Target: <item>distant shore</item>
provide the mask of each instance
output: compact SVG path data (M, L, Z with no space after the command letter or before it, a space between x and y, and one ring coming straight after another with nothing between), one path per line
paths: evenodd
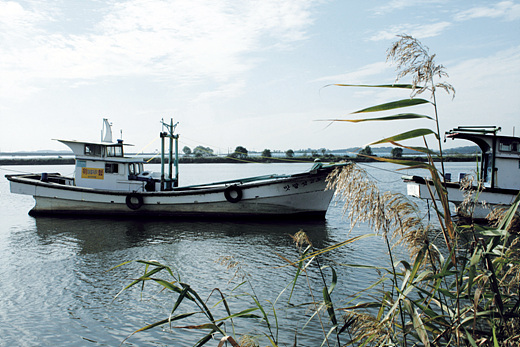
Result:
M291 163L312 162L318 159L323 162L337 162L341 161L366 162L377 162L377 160L369 158L359 157L326 156L324 157L303 157L283 158L271 157L273 158L255 157L248 157L241 159L229 157L183 157L179 158L179 163L185 164L208 163ZM41 158L0 158L0 165L4 166L17 165L75 165L75 158L50 158L42 156ZM476 161L475 155L449 155L445 157L445 161L450 162L467 162ZM419 161L426 161L426 157L413 156L404 156L396 159ZM160 158L144 158L145 162L156 164L160 162ZM390 157L381 157L388 159Z

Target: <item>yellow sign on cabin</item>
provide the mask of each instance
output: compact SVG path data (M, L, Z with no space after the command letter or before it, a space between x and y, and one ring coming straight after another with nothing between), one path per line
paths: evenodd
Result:
M81 178L92 179L104 179L104 169L92 168L82 168Z

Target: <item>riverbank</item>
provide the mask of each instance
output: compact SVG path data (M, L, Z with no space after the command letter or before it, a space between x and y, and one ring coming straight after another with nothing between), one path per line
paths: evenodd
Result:
M230 157L218 157L183 157L179 158L179 163L183 164L210 163L216 163L220 164L225 163L291 163L314 162L317 158L323 162L338 162L342 161L363 162L376 162L376 159L361 157L335 156L304 157L282 158L272 157L268 158L262 157L249 157L241 159ZM30 157L32 158L10 158L8 157L0 158L0 166L21 165L74 165L75 161L74 158L51 158L43 156L38 158ZM445 157L445 162L474 162L478 159L473 155L454 155ZM426 162L426 157L422 156L403 156L401 159ZM157 157L153 158L144 158L145 162L155 164L160 163L160 158ZM390 157L382 157L387 159Z

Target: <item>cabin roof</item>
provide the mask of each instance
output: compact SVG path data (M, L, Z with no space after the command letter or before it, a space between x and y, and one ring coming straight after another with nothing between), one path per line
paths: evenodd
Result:
M446 137L453 139L463 139L471 141L478 145L483 152L486 152L492 148L493 144L493 139L498 140L506 140L509 142L520 142L520 138L513 136L499 135L496 133L502 129L499 127L484 126L480 127L476 126L474 127L459 127L446 132Z
M68 140L56 139L52 139L63 143L86 144L91 144L105 146L112 146L116 145L131 146L135 146L132 144L116 142L104 142L88 141Z

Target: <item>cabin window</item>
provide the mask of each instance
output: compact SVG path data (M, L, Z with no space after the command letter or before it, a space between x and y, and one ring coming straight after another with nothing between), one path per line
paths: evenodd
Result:
M109 157L122 157L123 155L123 151L122 146L107 146L106 149L108 158Z
M106 163L105 166L105 172L108 173L118 173L118 171L119 165L116 163Z
M84 150L84 154L90 156L101 156L102 150L102 146L93 144L85 144Z
M503 143L501 142L499 147L500 151L507 152L511 151L511 145L509 144Z
M519 147L517 142L513 143L511 145L511 151L514 152L519 152L518 147Z
M129 175L139 175L143 170L143 165L139 163L132 163L128 165L129 169Z

